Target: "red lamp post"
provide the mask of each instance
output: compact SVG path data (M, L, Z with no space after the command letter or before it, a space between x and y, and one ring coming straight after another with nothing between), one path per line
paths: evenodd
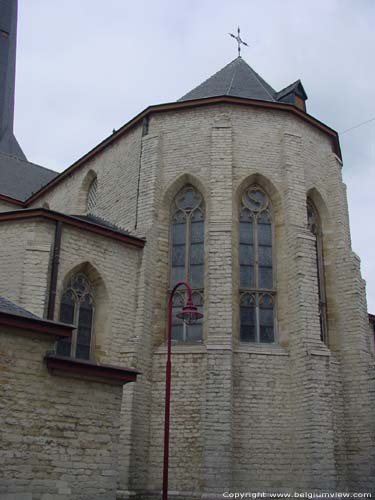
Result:
M169 453L169 441L170 419L170 404L171 382L171 345L172 323L172 314L173 298L176 291L180 286L184 286L187 290L188 296L186 305L182 309L177 315L178 318L183 320L187 324L193 324L198 320L203 317L203 314L198 311L192 300L192 290L189 284L186 282L181 281L176 284L170 294L168 305L168 321L167 344L166 382L165 387L165 412L164 435L164 451L163 474L162 500L168 500L168 475Z

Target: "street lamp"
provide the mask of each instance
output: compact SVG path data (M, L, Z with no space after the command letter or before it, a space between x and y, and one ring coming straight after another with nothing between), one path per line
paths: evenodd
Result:
M203 317L203 314L198 311L192 300L192 290L189 284L186 282L181 281L175 285L170 294L168 304L168 321L167 344L166 380L165 387L165 411L164 434L164 451L163 474L163 479L162 500L168 500L168 474L169 452L170 409L171 377L171 345L172 323L172 314L173 298L176 291L180 286L184 286L187 290L188 297L186 305L182 309L177 315L178 318L183 320L188 325L194 324L195 322Z

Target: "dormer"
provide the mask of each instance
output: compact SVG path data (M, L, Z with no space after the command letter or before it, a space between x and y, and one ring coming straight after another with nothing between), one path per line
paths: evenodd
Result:
M278 101L290 104L292 104L298 108L306 112L306 106L305 102L308 98L306 93L300 80L297 81L288 86L277 93L276 96Z

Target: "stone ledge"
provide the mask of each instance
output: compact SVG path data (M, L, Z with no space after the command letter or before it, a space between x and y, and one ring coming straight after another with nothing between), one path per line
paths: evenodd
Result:
M313 356L320 356L329 357L331 356L331 352L328 350L317 350L311 349L313 350L309 350L308 353Z
M24 316L4 312L0 310L0 325L15 328L22 331L23 333L27 333L31 331L47 335L50 335L58 337L68 337L72 335L73 326L41 318Z
M115 385L123 385L130 382L135 382L137 377L141 373L138 371L133 369L123 368L111 365L99 365L89 361L59 356L52 354L47 354L44 359L48 369L52 375L65 376L76 378L93 380L98 382L107 383Z
M205 354L207 351L206 346L202 344L196 345L189 344L183 345L173 345L172 343L172 355L175 354ZM154 351L154 354L161 354L165 355L167 352L167 346L164 345L159 347Z
M272 347L268 346L267 347L255 345L250 346L246 345L241 345L234 349L234 353L242 353L262 355L283 356L289 356L289 354L286 350L279 346Z

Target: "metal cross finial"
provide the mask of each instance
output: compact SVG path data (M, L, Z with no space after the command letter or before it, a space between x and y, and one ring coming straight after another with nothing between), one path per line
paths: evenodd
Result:
M238 25L238 32L237 36L231 33L228 34L235 39L237 39L236 40L238 44L238 56L240 57L241 48L241 44L248 46L248 44L241 39L240 34L240 28Z

